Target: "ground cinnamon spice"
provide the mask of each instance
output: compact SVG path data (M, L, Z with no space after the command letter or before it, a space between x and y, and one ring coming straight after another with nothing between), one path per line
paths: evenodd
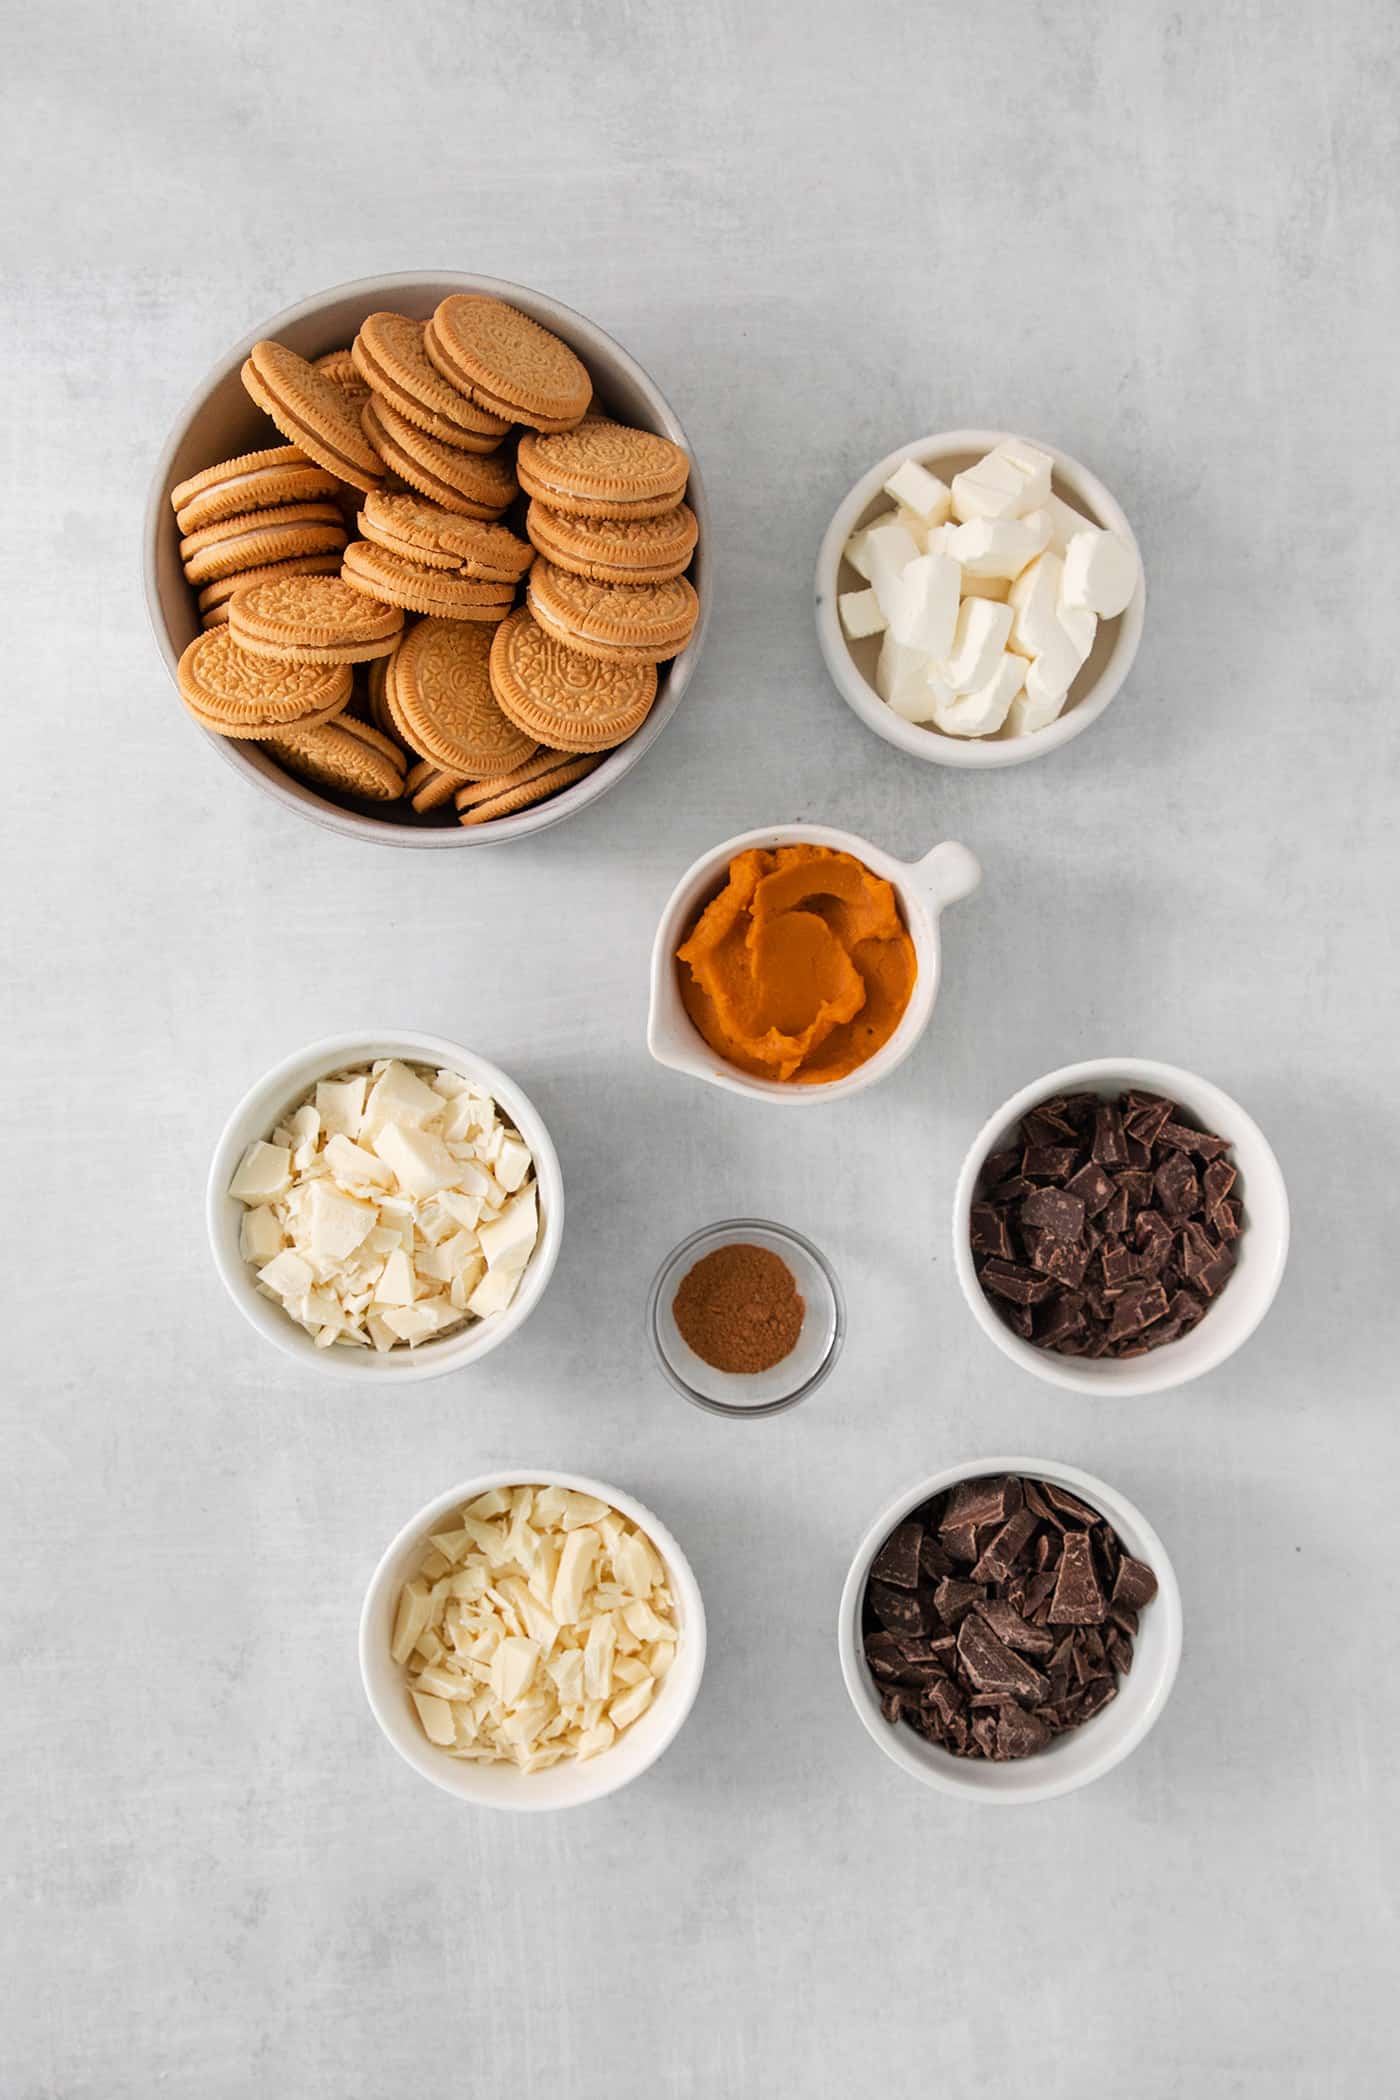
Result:
M677 1327L689 1347L711 1367L725 1372L751 1375L769 1369L784 1359L795 1346L805 1318L805 1304L787 1265L772 1251L750 1243L735 1243L712 1250L687 1272L676 1292L672 1308Z

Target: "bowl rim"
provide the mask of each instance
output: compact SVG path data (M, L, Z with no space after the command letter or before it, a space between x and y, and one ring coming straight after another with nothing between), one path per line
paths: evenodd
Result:
M646 1036L648 1052L657 1063L724 1090L778 1106L811 1107L845 1099L883 1080L909 1057L930 1025L941 986L942 966L941 920L946 903L934 906L917 881L919 868L942 846L958 845L953 839L941 840L917 861L904 861L862 835L820 823L782 823L757 827L726 840L696 857L675 882L660 912L652 944ZM893 1035L872 1057L843 1078L809 1087L755 1078L724 1062L704 1041L682 1008L678 1019L667 1012L676 938L696 892L738 853L750 848L807 842L850 853L896 887L915 946L918 969L914 991Z
M1272 1306L1287 1263L1291 1226L1286 1184L1275 1152L1256 1121L1218 1085L1185 1068L1151 1059L1107 1057L1082 1060L1050 1072L1020 1088L983 1122L965 1155L954 1190L952 1216L954 1266L963 1296L981 1329L1010 1360L1048 1384L1113 1400L1177 1389L1219 1367L1252 1336ZM1241 1136L1259 1155L1246 1180L1253 1182L1262 1173L1268 1200L1276 1216L1269 1267L1259 1276L1254 1307L1236 1330L1232 1321L1221 1326L1214 1343L1199 1345L1199 1360L1182 1367L1173 1342L1104 1373L1032 1346L1013 1334L992 1310L976 1276L969 1241L971 1203L981 1165L999 1132L1047 1096L1061 1090L1096 1087L1119 1080L1180 1098L1182 1093L1206 1099L1220 1134L1231 1133L1232 1148ZM1245 1229L1253 1236L1261 1230L1257 1215ZM1208 1334L1208 1317L1193 1333Z
M352 298L378 302L429 285L528 302L579 333L589 345L585 362L601 347L625 368L629 379L646 398L660 430L688 452L691 468L686 497L700 524L695 558L701 585L699 615L689 643L665 667L664 687L641 728L582 780L552 798L484 827L420 827L373 819L320 798L307 782L299 793L273 768L263 769L239 740L223 738L189 721L240 778L304 820L367 844L426 850L496 845L536 835L578 812L619 783L647 753L672 718L698 664L710 619L713 577L708 551L711 522L703 475L685 428L652 376L622 344L584 314L547 294L516 281L462 272L417 270L353 279L314 293L263 321L213 364L182 404L157 457L148 489L141 530L143 594L156 650L175 687L178 658L161 608L156 551L168 523L172 464L196 415L216 388L232 376L256 342L318 316L324 309Z
M819 647L832 681L858 718L885 741L922 762L974 770L996 770L1046 756L1078 737L1102 716L1127 679L1139 650L1146 613L1145 567L1133 528L1117 498L1091 469L1050 441L1003 430L967 429L931 433L897 447L859 478L837 507L820 543L815 570L815 618ZM1092 686L1046 728L1012 740L959 739L938 734L896 716L861 673L851 654L839 622L837 588L842 552L856 521L897 467L912 458L923 464L948 454L985 452L1010 438L1047 453L1069 486L1065 493L1087 501L1097 521L1129 542L1138 558L1138 581L1131 601L1118 620L1113 645Z
M1062 1462L1022 1456L991 1456L949 1465L898 1492L869 1524L852 1559L841 1593L837 1632L841 1671L849 1698L868 1735L899 1768L938 1791L993 1807L1018 1806L1065 1796L1105 1775L1136 1750L1161 1716L1175 1683L1183 1646L1183 1616L1180 1589L1172 1559L1154 1527L1127 1495L1092 1473ZM1112 1523L1156 1575L1159 1589L1149 1609L1164 1611L1166 1647L1161 1666L1137 1713L1120 1737L1074 1774L1035 1775L1042 1761L1034 1757L996 1770L1016 1774L993 1789L977 1783L950 1752L944 1765L928 1763L900 1739L904 1731L882 1720L877 1693L858 1641L858 1621L870 1565L888 1533L914 1506L957 1482L999 1473L1049 1480L1078 1493ZM1081 1738L1104 1717L1098 1714L1076 1731ZM1136 1674L1126 1679L1130 1697L1143 1680Z
M707 1648L706 1617L702 1593L690 1561L669 1527L635 1496L593 1476L554 1468L524 1465L499 1468L469 1478L437 1496L400 1527L379 1558L367 1584L359 1620L357 1650L362 1685L375 1722L397 1753L414 1771L463 1806L519 1813L546 1813L582 1806L616 1792L647 1772L672 1743L692 1711L703 1679ZM372 1620L398 1556L434 1528L443 1516L492 1487L528 1484L560 1487L597 1496L639 1526L657 1548L683 1602L683 1636L666 1688L683 1668L673 1711L642 1764L610 1777L607 1772L617 1745L592 1760L571 1763L571 1771L590 1778L570 1799L512 1799L469 1794L449 1776L470 1774L473 1768L442 1756L410 1724L404 1711L392 1712L375 1683L370 1654L376 1639Z
M562 1241L565 1205L562 1171L551 1135L532 1099L507 1072L467 1046L439 1036L406 1030L361 1030L317 1039L274 1063L246 1089L225 1120L212 1152L205 1190L205 1224L214 1266L231 1301L258 1334L300 1365L347 1383L401 1384L441 1376L478 1362L509 1339L535 1310L553 1274ZM318 1347L282 1310L257 1294L251 1266L226 1245L228 1182L251 1138L243 1134L255 1109L267 1135L265 1103L305 1090L305 1082L292 1087L292 1075L317 1063L322 1078L352 1063L370 1064L382 1056L463 1069L463 1075L486 1086L530 1146L544 1226L512 1304L501 1314L400 1354Z
M646 1327L655 1361L673 1388L686 1400L703 1411L729 1419L764 1418L783 1412L810 1396L830 1377L843 1350L847 1325L845 1301L837 1273L821 1249L794 1228L771 1219L753 1216L722 1219L694 1230L674 1246L658 1266L647 1296ZM832 1294L833 1334L821 1362L797 1388L780 1398L750 1406L713 1399L692 1387L671 1363L661 1343L659 1317L661 1291L665 1278L678 1261L703 1242L717 1235L737 1235L758 1230L799 1247L812 1261Z

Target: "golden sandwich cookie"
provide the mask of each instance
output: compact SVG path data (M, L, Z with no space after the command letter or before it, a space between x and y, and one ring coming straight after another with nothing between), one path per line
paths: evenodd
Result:
M198 635L183 652L177 668L178 688L188 709L206 727L225 737L259 739L295 728L307 728L332 719L345 709L353 686L349 666L338 664L294 664L253 656L239 648L226 626Z
M487 296L453 293L439 304L425 334L425 350L438 371L480 406L500 416L541 429L568 429L582 418L592 396L592 383L585 365L561 339L517 309Z
M304 730L296 729L263 739L264 746L289 770L319 787L378 801L396 800L403 795L406 769L403 754L393 742L372 727L344 713L332 723Z
M346 583L381 602L420 614L497 623L512 609L513 586L475 580L420 566L368 541L354 541L345 550L341 574Z
M599 582L624 583L661 582L683 573L688 567L699 535L695 515L685 502L658 517L642 520L575 517L551 510L537 499L530 501L525 521L526 532L537 550L557 566Z
M482 581L514 586L534 561L534 548L504 526L446 511L411 493L378 492L365 498L357 521L364 538L409 561Z
M408 772L405 787L405 793L416 811L425 814L452 801L456 792L465 785L464 776L443 769L429 759L423 759Z
M508 456L471 454L432 438L405 419L381 396L372 396L362 412L362 428L384 466L443 509L485 520L497 519L519 492Z
M474 453L493 453L510 428L509 421L482 409L438 371L428 358L424 346L426 324L398 314L383 312L370 315L361 326L352 350L356 370L367 392L376 393L411 423L439 441Z
M503 714L492 693L489 669L492 629L479 624L432 617L423 619L407 633L392 659L386 680L386 698L391 715L414 750L443 769L471 781L508 773L534 754L538 740L527 735Z
M288 445L242 455L209 467L177 485L170 495L181 535L188 535L231 518L280 506L335 497L339 486L337 479L309 459L298 447Z
M676 655L687 644L698 617L698 598L684 576L659 583L631 586L598 583L568 572L541 558L528 573L527 603L539 624L558 642L604 662L627 665L654 664Z
M241 371L244 388L289 440L337 478L365 491L382 485L383 466L364 433L355 407L341 384L283 345L266 339L254 345Z
M495 796L464 803L462 793L458 795L459 822L465 827L472 827L520 812L586 777L600 762L598 755L563 759L525 783L508 788L503 784Z
M599 416L589 416L575 429L559 435L522 434L517 453L517 471L522 488L554 511L569 515L637 520L663 515L681 503L690 472L689 456L672 441L652 432L636 429Z
M491 686L501 710L527 734L562 752L598 752L623 742L639 728L652 707L657 689L657 674L653 663L633 665L601 661L564 645L539 626L527 608L520 608L497 629L490 655Z
M403 625L402 612L353 589L339 577L297 577L267 581L236 593L230 602L229 628L240 649L286 662L348 664L390 654L397 644Z
M181 538L180 549L186 580L197 588L243 572L311 554L341 551L346 539L342 515L334 502L324 501L287 504L222 520Z
M294 575L339 575L342 555L338 549L323 553L296 557L225 577L200 590L197 601L205 628L224 624L227 620L229 602L237 591L268 581Z

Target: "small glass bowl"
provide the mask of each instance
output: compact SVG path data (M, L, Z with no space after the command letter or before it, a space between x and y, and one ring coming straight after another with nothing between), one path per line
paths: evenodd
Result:
M701 1229L682 1241L660 1265L649 1295L647 1325L657 1360L667 1379L683 1397L706 1411L732 1417L766 1416L784 1410L813 1393L834 1368L845 1337L845 1306L836 1276L818 1247L791 1229L760 1219L732 1219ZM675 1295L685 1275L700 1259L719 1248L737 1243L757 1245L777 1254L789 1267L806 1308L800 1336L790 1354L764 1373L728 1373L713 1368L692 1351L679 1332L672 1311Z

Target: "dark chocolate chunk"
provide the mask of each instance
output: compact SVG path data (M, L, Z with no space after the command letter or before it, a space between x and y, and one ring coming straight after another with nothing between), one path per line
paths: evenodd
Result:
M1005 1599L985 1598L978 1601L974 1608L1004 1643L1014 1650L1040 1656L1049 1656L1055 1645L1055 1638L1045 1629L1033 1626Z
M1058 1242L1074 1242L1084 1230L1086 1211L1083 1199L1067 1189L1043 1188L1035 1191L1022 1200L1019 1214L1022 1227L1045 1232Z
M1096 1216L1108 1203L1113 1195L1114 1183L1097 1161L1091 1160L1070 1177L1066 1185L1068 1191L1080 1197L1088 1217Z
M982 1600L984 1593L979 1584L949 1577L941 1580L934 1593L934 1605L940 1620L947 1627L956 1628L973 1606Z
M1015 1507L1019 1507L1023 1499L1017 1482L1014 1492L1008 1475L993 1475L960 1482L951 1492L940 1522L940 1532L969 1525L975 1528L1002 1523Z
M1035 1711L1028 1711L1013 1700L1000 1702L997 1710L995 1758L1000 1761L1024 1758L1041 1750L1050 1739L1050 1729Z
M889 1631L913 1635L927 1634L932 1630L934 1622L932 1607L924 1597L872 1578L867 1584L866 1597L878 1621Z
M963 1620L959 1633L957 1654L964 1673L976 1690L1007 1695L1033 1703L1043 1699L1048 1689L1047 1680L996 1636L980 1615L971 1614Z
M1093 1562L1088 1532L1066 1532L1049 1617L1050 1624L1091 1625L1101 1623L1106 1616L1107 1606Z
M1157 1580L1151 1568L1141 1561L1124 1553L1113 1590L1113 1605L1139 1613L1157 1594Z
M1157 1097L1149 1099L1129 1094L1124 1096L1123 1106L1125 1131L1150 1149L1172 1116L1172 1103Z
M1074 1529L1090 1530L1104 1521L1098 1512L1073 1493L1055 1483L1042 1483L1042 1493L1057 1521L1067 1519L1061 1526L1061 1530Z
M1197 1209L1200 1203L1200 1183L1188 1157L1183 1152L1170 1152L1156 1169L1153 1178L1154 1191L1162 1208L1170 1217L1184 1218Z
M1204 1269L1196 1280L1200 1288L1208 1298L1214 1298L1224 1288L1232 1273L1235 1265L1235 1258L1232 1250L1228 1247L1221 1250L1210 1264Z
M989 1259L980 1271L984 1288L1014 1303L1027 1306L1042 1302L1053 1289L1052 1281L1027 1268L1005 1260Z
M1104 1286L1108 1291L1119 1291L1132 1280L1136 1269L1136 1259L1132 1250L1121 1243L1108 1242L1101 1248L1100 1261Z
M1013 1257L1014 1249L1005 1214L1002 1210L985 1201L971 1205L971 1243L974 1251L1006 1259Z
M1157 1281L1137 1280L1126 1285L1114 1306L1108 1333L1108 1341L1117 1342L1136 1336L1168 1312L1168 1299L1163 1286Z
M920 1548L920 1563L922 1574L936 1581L940 1577L950 1572L954 1564L950 1556L944 1551L933 1531L924 1528Z
M989 1541L972 1570L973 1581L1000 1582L1008 1579L1020 1554L1036 1529L1038 1521L1034 1513L1023 1507L1014 1513Z
M1104 1102L1095 1111L1092 1158L1104 1167L1120 1168L1129 1165L1127 1142L1119 1109L1114 1103Z
M1129 1230L1131 1213L1130 1196L1124 1187L1116 1187L1108 1204L1100 1215L1100 1221L1106 1234L1119 1238Z
M1052 1099L1029 1112L1022 1122L1021 1135L1027 1145L1049 1144L1054 1145L1065 1139L1073 1141L1076 1136L1075 1126L1065 1117L1062 1101Z
M918 1584L920 1572L920 1555L924 1532L921 1524L906 1520L892 1531L880 1549L871 1567L871 1578L906 1589L914 1589Z
M1022 1148L1018 1147L994 1152L987 1156L982 1168L982 1186L989 1190L1018 1172Z
M1042 1346L1052 1348L1067 1337L1082 1329L1084 1322L1084 1298L1075 1291L1067 1290L1044 1309L1043 1324L1038 1326L1035 1337Z
M1022 1163L1022 1175L1031 1180L1064 1183L1075 1170L1079 1160L1078 1148L1073 1146L1029 1145L1026 1149Z

